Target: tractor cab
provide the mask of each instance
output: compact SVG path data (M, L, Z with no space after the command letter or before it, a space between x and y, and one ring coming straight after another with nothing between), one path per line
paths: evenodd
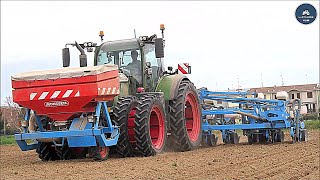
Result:
M96 48L94 60L94 65L113 64L118 65L120 72L130 79L136 82L137 86L147 88L145 89L153 90L157 81L160 77L164 71L164 66L162 58L157 58L155 51L155 43L156 35L150 36L152 37L144 36L138 38L121 40L104 42L100 46Z
M162 32L162 38L157 38L156 34L149 36L142 36L138 38L120 40L103 42L104 33L100 30L100 35L102 43L101 45L97 45L97 43L90 42L86 42L82 44L74 43L67 43L62 52L63 56L63 67L68 67L70 64L70 54L68 46L76 47L80 52L79 58L80 62L80 67L87 67L87 56L85 52L94 52L94 66L109 64L113 64L119 66L119 71L120 81L125 87L121 94L124 95L133 95L140 91L147 91L145 92L155 91L156 86L160 78L165 73L163 61L164 53L164 26L163 24L159 27Z

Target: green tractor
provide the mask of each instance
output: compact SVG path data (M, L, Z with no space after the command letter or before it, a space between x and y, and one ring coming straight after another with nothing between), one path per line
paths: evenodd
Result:
M142 36L137 38L103 42L99 47L96 43L88 42L81 44L65 44L76 46L80 52L80 67L87 66L87 56L84 51L94 52L94 66L109 64L114 64L119 66L120 95L115 98L113 102L108 102L109 111L114 124L120 128L120 136L116 148L116 152L123 157L134 156L151 156L163 152L166 148L178 151L187 151L196 148L200 145L202 136L201 121L201 111L197 91L194 85L186 76L179 74L177 70L174 72L170 66L166 72L164 65L164 24L159 26L162 33L162 38L157 38L156 34L149 36ZM63 66L67 68L70 64L70 55L68 47L63 49ZM104 33L100 31L101 42L103 40Z

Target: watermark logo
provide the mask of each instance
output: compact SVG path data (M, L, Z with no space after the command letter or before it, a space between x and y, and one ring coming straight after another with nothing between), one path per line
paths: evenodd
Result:
M317 15L316 9L310 4L304 3L306 4L301 4L296 10L295 14L296 18L300 23L305 24L309 24L313 22L316 19Z
M69 104L69 102L67 101L49 101L51 102L46 102L44 103L45 107L51 107L64 106L68 106Z

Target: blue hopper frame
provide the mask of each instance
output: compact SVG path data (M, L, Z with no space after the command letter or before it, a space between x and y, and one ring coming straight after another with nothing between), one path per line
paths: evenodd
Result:
M17 143L22 151L26 151L36 149L38 146L38 140L40 141L43 139L52 139L54 144L58 146L62 146L66 139L69 147L88 147L97 146L104 147L116 145L119 137L119 131L118 127L112 125L111 119L108 110L106 102L98 102L95 111L94 117L95 121L90 123L86 118L82 117L73 119L70 126L68 130L64 131L46 131L43 129L40 117L35 114L37 124L41 124L37 132L28 132L27 127L23 127L23 132L19 134L15 134L15 139ZM99 126L99 124L101 113L101 108L104 113L107 126ZM30 109L27 109L25 120L27 125L30 117ZM59 138L62 139L61 144L54 141L55 138ZM32 140L35 142L31 144L27 143L26 140ZM108 138L105 136L108 135Z

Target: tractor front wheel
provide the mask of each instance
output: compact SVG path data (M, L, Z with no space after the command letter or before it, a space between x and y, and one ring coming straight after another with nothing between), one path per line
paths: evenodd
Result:
M127 96L129 97L125 97L119 98L119 99L114 109L114 117L113 122L117 127L118 125L120 133L119 137L116 150L122 157L126 157L133 156L134 152L135 145L135 141L136 141L134 137L135 134L134 129L135 124L134 122L135 120L136 108L138 105L138 101L136 97L132 96Z
M136 146L139 154L143 156L150 156L155 155L162 152L166 143L167 135L165 112L163 103L156 97L152 96L145 96L140 99L138 104L135 122L135 129L134 127L135 132Z

